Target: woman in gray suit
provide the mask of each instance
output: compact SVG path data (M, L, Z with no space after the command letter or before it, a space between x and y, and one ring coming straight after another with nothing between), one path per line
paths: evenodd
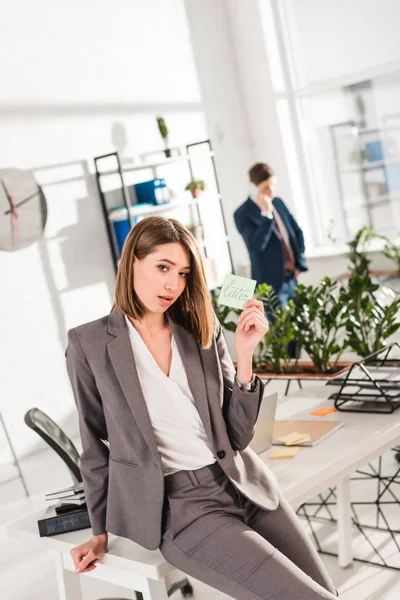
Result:
M219 323L215 321L199 249L192 234L176 220L152 217L139 222L132 230L125 243L117 275L115 302L110 315L68 331L67 366L78 410L82 444L81 469L93 535L89 541L71 550L77 573L90 572L107 550L107 532L126 537L150 549L159 548L169 562L186 573L237 599L311 600L336 598L335 589L314 548L302 530L296 515L279 492L275 478L262 460L249 448L263 393L263 382L252 374L252 353L268 329L261 301L249 300L241 314L235 334L237 369L235 373Z

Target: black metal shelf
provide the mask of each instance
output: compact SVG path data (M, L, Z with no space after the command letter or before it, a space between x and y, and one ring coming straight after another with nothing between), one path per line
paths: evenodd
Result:
M394 350L400 351L399 343L394 343L375 352L361 361L354 363L345 374L335 377L328 381L326 385L340 386L340 390L329 397L335 401L335 407L339 410L345 412L380 413L391 413L400 407L400 356L393 358Z
M186 154L179 154L163 160L146 162L134 165L124 166L118 152L114 152L94 157L97 185L111 253L115 272L117 272L119 259L119 251L114 238L114 233L109 218L109 209L107 205L106 196L103 190L101 180L103 176L118 175L120 180L121 199L126 209L130 228L134 226L131 213L132 206L123 173L163 167L181 162L188 167L190 178L194 177L192 164L198 157L191 155L191 149L207 144L209 152L200 158L208 157L211 161L217 194L218 203L223 225L223 239L226 244L229 257L231 272L234 273L233 259L227 230L225 217L223 209L219 184L213 153L210 140L204 140L186 145ZM142 215L155 213L159 215L184 205L196 210L197 226L204 227L199 207L199 202L194 199L193 201L173 202L144 209ZM115 157L117 169L109 169L102 171L100 167L102 161ZM204 255L207 259L207 244L203 241L198 241L203 249ZM160 154L159 150L145 155Z

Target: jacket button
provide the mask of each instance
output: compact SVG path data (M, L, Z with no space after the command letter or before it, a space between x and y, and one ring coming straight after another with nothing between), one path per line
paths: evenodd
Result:
M223 450L217 452L217 456L219 459L223 459L226 455L226 452Z

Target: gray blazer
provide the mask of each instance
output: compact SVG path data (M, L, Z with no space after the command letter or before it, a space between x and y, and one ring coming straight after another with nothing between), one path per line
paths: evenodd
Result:
M79 416L79 425L82 444L81 469L93 536L107 531L130 539L149 549L159 548L162 536L162 516L164 496L164 479L160 457L147 408L139 381L125 318L116 307L111 314L68 331L67 367ZM210 349L203 350L183 327L171 321L174 334L186 371L190 388L208 437L212 444L216 458L227 476L239 490L261 508L272 510L279 505L279 492L274 475L249 447L263 394L264 385L259 378L254 392L241 391L234 381L235 371L219 323Z

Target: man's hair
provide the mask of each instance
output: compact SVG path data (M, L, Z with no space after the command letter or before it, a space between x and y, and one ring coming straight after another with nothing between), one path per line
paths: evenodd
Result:
M268 165L264 163L255 163L249 170L249 176L250 182L257 186L268 179L275 174L274 170Z

